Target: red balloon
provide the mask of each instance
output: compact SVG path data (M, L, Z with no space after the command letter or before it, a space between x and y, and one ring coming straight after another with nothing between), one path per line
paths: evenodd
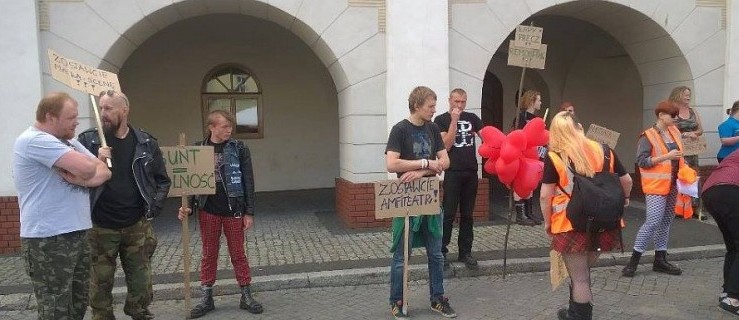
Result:
M489 144L483 143L478 149L478 153L479 153L481 157L490 159L497 160L500 155L500 147L494 147Z
M506 141L520 151L522 151L526 149L527 143L527 138L525 134L522 130L518 129L520 130L515 130L508 134Z
M536 147L530 147L525 150L524 149L523 155L525 158L537 160L539 159L538 148Z
M492 146L499 146L505 138L505 134L503 134L500 130L495 127L491 126L485 126L478 132L484 144L489 144Z
M528 122L522 130L523 130L527 139L527 148L535 146L540 146L544 145L548 143L548 132L545 128L545 124L543 118L534 118Z
M506 185L510 185L513 181L519 169L520 161L518 158L508 163L504 162L500 157L495 164L495 169L497 173L499 180Z
M509 163L515 160L519 160L522 156L522 150L512 145L509 140L505 140L500 148L499 159L505 161L503 162Z
M533 190L537 188L543 177L543 162L536 160L525 158L520 164L519 169L513 181L512 185L515 192L519 195L528 196Z
M493 175L497 175L496 168L495 169L496 160L490 159L488 159L484 164L483 168L486 173Z

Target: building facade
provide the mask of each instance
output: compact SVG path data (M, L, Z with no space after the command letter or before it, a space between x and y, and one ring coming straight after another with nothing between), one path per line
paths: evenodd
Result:
M407 116L407 95L414 86L427 85L439 94L437 113L446 112L448 90L459 86L468 92L468 110L482 116L484 123L508 129L515 113L514 98L522 68L507 66L508 45L517 24L544 27L543 41L548 47L545 70L528 69L523 86L542 91L544 106L557 107L561 101L573 101L583 122L601 125L622 133L616 150L624 163L633 163L638 133L654 122L653 107L677 85L692 87L694 108L702 117L709 149L701 156L701 164L712 165L719 145L716 126L726 118L724 110L739 97L739 5L734 0L616 0L612 1L510 0L25 0L2 2L4 18L0 20L0 69L6 76L0 85L4 103L0 147L11 151L15 137L33 122L35 107L44 92L65 90L81 102L81 131L94 124L87 97L50 78L47 48L86 64L118 74L122 89L131 97L131 122L154 134L162 145L175 145L181 131L194 141L203 137L203 114L215 108L231 109L239 118L238 136L246 141L252 151L257 191L336 188L337 215L350 227L381 226L373 219L371 182L387 178L383 154L388 133L393 124ZM0 252L17 250L18 207L11 171L11 156L0 159L0 208ZM486 212L484 200L478 209L480 217Z

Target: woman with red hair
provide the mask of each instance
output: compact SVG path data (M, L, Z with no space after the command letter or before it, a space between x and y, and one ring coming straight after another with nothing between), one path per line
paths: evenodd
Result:
M683 146L680 133L675 124L680 110L672 101L661 101L654 110L657 119L656 124L643 132L639 139L636 160L640 172L642 189L645 195L646 209L646 220L639 230L635 240L632 256L629 262L622 270L623 276L633 277L637 268L641 256L652 242L654 243L655 255L652 271L676 275L682 274L680 268L668 262L666 258L670 227L673 219L677 195L676 179L679 169L687 167L682 155Z

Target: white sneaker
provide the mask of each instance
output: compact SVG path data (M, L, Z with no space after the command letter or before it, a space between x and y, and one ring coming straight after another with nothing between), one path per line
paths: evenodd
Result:
M739 300L732 298L731 298L727 296L720 301L719 307L736 315L739 315Z

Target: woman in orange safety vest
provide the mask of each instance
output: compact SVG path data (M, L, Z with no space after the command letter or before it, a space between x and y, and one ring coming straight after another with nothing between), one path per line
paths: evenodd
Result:
M679 267L668 262L666 258L670 227L673 220L677 194L676 180L679 169L687 166L682 156L683 147L680 133L675 124L680 109L672 101L662 101L655 107L655 114L657 118L655 125L643 132L638 142L636 161L640 171L642 190L645 195L646 211L646 220L637 233L631 258L629 262L622 270L623 276L633 277L637 268L641 256L650 244L654 241L655 256L653 264L653 271L674 275L680 275L682 271Z
M582 128L572 112L562 111L553 117L550 127L550 138L549 143L550 151L544 161L544 169L540 197L540 201L546 230L552 240L552 249L562 254L566 268L571 278L569 307L559 310L558 315L559 319L592 319L592 294L590 286L590 268L597 260L600 253L622 247L618 229L591 234L575 231L567 216L566 209L573 186L572 181L573 175L568 166L581 175L591 177L597 172L603 170L604 150L602 145L585 137ZM626 196L624 206L628 205L628 198L632 185L631 178L611 149L607 148L611 171L616 173Z

